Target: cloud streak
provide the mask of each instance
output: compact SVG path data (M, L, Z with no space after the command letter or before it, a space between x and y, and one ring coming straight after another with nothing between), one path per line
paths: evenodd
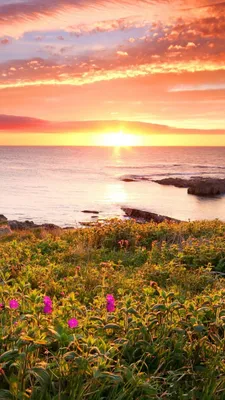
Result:
M2 38L4 39L0 39L0 45L8 45L10 42L11 41L7 38Z
M219 135L217 134L225 135L225 130L216 129L218 130L194 129L186 129L171 127L164 125L154 124L136 121L113 120L101 121L82 121L60 122L54 122L45 120L26 117L7 115L0 115L0 132L5 133L7 132L12 133L65 133L93 133L118 132L121 130L126 133L151 134L186 134L190 135L197 134L202 134Z
M17 21L34 20L43 17L50 16L55 14L59 14L64 11L70 8L80 9L89 8L96 8L109 5L110 3L117 4L121 5L121 0L114 0L113 2L110 0L31 0L27 1L24 1L7 4L0 5L0 22L5 24L6 23L8 24L14 21L16 17ZM138 0L139 4L155 4L159 2L159 0ZM128 0L124 2L124 5L137 5L137 0ZM160 0L160 3L167 3L167 0Z
M71 35L78 37L89 34L89 35L94 34L117 31L122 31L130 29L135 29L142 28L146 26L150 25L150 21L148 21L143 18L138 17L136 16L132 17L123 18L98 21L88 24L72 25L67 28L67 31L71 33Z

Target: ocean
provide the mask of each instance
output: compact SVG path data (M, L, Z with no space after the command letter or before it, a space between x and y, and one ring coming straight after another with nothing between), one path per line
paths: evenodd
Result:
M120 181L122 177L142 177L160 179L166 177L178 177L207 176L225 178L225 148L177 147L154 147L114 148L92 147L0 147L0 174L1 180L0 213L5 215L8 219L25 220L32 220L36 223L53 223L63 227L68 226L78 226L80 222L92 220L92 215L82 213L84 209L99 211L99 218L125 217L121 207L126 206L153 212L183 220L216 219L225 220L225 197L221 196L213 198L198 197L187 194L187 189L164 186L149 181L131 182Z

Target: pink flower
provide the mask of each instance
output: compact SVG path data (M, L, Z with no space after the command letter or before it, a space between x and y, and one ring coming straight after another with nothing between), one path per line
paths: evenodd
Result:
M52 301L50 297L49 296L45 296L43 301L45 305L49 305L52 306Z
M106 297L107 305L106 303L107 312L114 312L115 310L115 299L113 295L109 294Z
M0 310L4 309L5 307L3 303L0 303Z
M46 314L51 314L52 312L52 306L50 304L46 304L44 307L43 312Z
M71 328L76 328L78 325L78 320L74 318L73 318L69 320L68 321L68 326Z
M13 299L11 301L10 299L9 305L11 309L17 309L19 306L19 304L17 300Z
M123 240L118 241L118 243L120 247L121 248L126 247L127 249L129 245L129 241L127 240L121 239Z
M44 303L44 307L43 312L46 314L51 314L52 312L52 301L50 297L46 296L45 296L43 301Z

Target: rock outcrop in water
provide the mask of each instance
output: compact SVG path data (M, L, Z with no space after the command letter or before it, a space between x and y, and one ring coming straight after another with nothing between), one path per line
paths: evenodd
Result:
M166 178L158 180L153 180L145 177L133 176L128 177L126 176L119 179L125 182L136 182L145 180L146 181L151 181L163 185L169 185L174 186L180 188L187 188L189 194L200 196L213 196L225 194L225 179L213 178L208 177L208 178L199 177L195 177L188 179L173 177Z
M191 179L175 178L167 178L159 180L155 180L153 181L162 185L170 185L181 188L187 188L189 194L200 196L213 196L225 194L225 179L213 178L208 178L196 177Z
M161 215L154 213L136 209L132 208L125 208L127 207L123 208L122 209L128 217L135 219L141 222L148 222L153 221L157 223L160 223L165 221L170 222L180 222L182 221L173 218Z
M200 196L212 196L221 195L225 193L225 179L208 179L198 180L194 179L191 184L188 188L188 193Z
M84 210L81 212L89 214L99 214L100 212L99 211L91 210Z
M127 175L125 176L121 176L120 179L121 181L126 182L135 182L146 181L150 181L151 179L147 177L143 176L131 175L127 176Z
M163 185L168 185L174 186L180 188L188 188L191 181L192 180L187 179L177 178L165 178L163 179L157 180L153 180L153 182Z

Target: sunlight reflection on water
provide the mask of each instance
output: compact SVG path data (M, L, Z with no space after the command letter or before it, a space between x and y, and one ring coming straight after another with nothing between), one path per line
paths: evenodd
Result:
M115 204L120 204L125 203L128 199L128 195L127 191L125 191L124 185L121 181L121 183L116 183L108 184L106 185L106 189L104 197L107 202Z
M68 225L74 226L78 221L91 220L93 215L81 213L86 209L99 211L99 215L104 218L118 216L123 217L121 206L129 206L185 220L221 218L225 221L225 197L215 198L199 198L195 196L188 195L186 189L181 189L170 186L163 186L149 181L131 182L125 182L121 180L122 176L146 177L150 179L160 179L167 176L176 176L188 178L192 176L212 176L225 177L225 148L95 148L84 148L74 147L64 148L56 147L46 148L0 147L0 171L1 181L0 214L4 214L10 219L31 219L37 223L50 222L63 226Z

